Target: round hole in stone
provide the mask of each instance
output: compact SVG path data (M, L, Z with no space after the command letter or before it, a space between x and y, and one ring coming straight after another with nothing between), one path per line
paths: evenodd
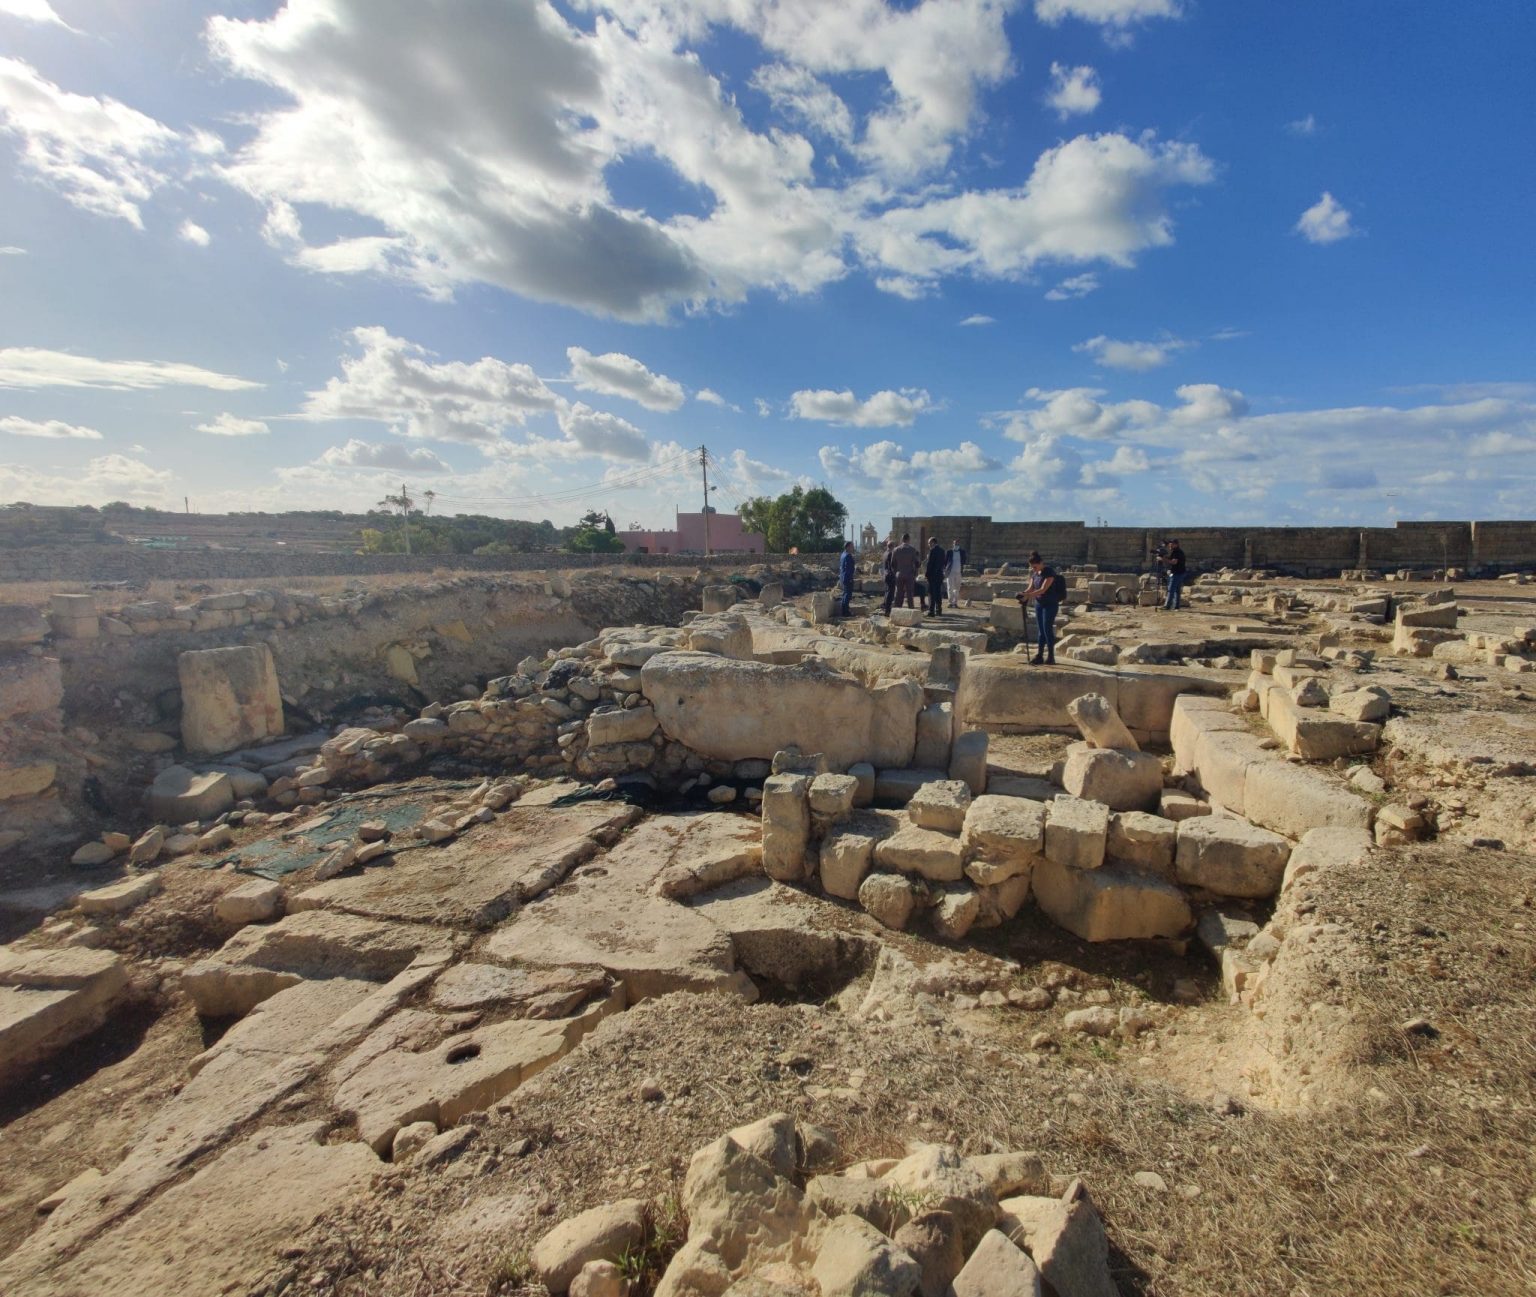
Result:
M453 1047L447 1053L445 1061L450 1065L462 1063L471 1060L480 1056L481 1048L478 1043L466 1042Z

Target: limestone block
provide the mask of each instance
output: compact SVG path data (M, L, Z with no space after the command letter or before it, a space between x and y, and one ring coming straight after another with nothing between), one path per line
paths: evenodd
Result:
M648 704L632 708L618 708L591 713L587 721L588 744L595 747L616 744L640 742L650 737L658 729L658 720L654 709Z
M952 1216L944 1211L923 1211L902 1225L892 1239L896 1246L907 1253L918 1264L921 1273L920 1288L923 1297L947 1297L953 1281L964 1266L965 1258L958 1229Z
M1028 1250L1043 1279L1055 1293L1077 1297L1118 1297L1119 1291L1108 1269L1108 1239L1091 1201L1068 1190L1073 1196L1063 1199L1023 1196L1002 1200L999 1229Z
M160 874L147 873L130 877L112 885L82 893L75 902L84 915L113 915L127 912L159 892L162 886Z
M914 874L934 882L953 882L961 880L964 876L961 848L957 837L907 824L878 842L874 851L874 863L881 869Z
M1175 822L1211 813L1210 805L1191 794L1173 789L1165 789L1161 795L1158 813L1161 818Z
M220 921L238 927L253 923L265 922L279 917L282 908L283 896L281 887L277 882L264 879L255 879L223 894L215 904L215 915Z
M784 588L782 583L773 582L762 586L759 596L759 603L765 609L770 609L778 606L784 602Z
M1095 870L1103 863L1108 831L1109 809L1106 804L1060 795L1047 805L1043 855L1048 859L1080 869Z
M950 763L950 754L953 735L953 706L946 702L932 702L918 712L913 765L922 768L947 769Z
M927 783L920 787L906 805L910 820L919 827L949 834L959 834L964 825L972 800L970 789L964 782L955 780L940 780Z
M946 773L941 769L882 769L877 772L874 791L874 800L880 803L892 805L905 806L922 786L930 782L945 779Z
M562 1223L541 1238L531 1251L530 1260L541 1281L554 1296L565 1293L584 1266L593 1261L617 1262L625 1253L636 1250L644 1238L647 1204L643 1199L627 1199L592 1208Z
M823 888L829 895L851 900L858 899L861 885L870 868L877 839L873 835L851 827L833 829L823 840L820 849L820 876Z
M968 884L952 884L943 888L937 904L930 912L930 920L935 932L943 938L954 941L962 940L976 921L980 912L980 902L977 890Z
M1030 878L1036 903L1055 923L1089 942L1181 936L1193 920L1186 896L1176 887L1157 878L1108 866L1088 870L1076 869L1048 859L1037 864Z
M1275 734L1293 754L1308 760L1332 760L1340 757L1374 752L1379 744L1381 729L1379 725L1348 720L1301 706L1285 692L1276 690L1269 695L1268 721Z
M965 781L974 796L980 796L986 792L988 785L987 759L989 747L989 739L985 731L975 730L956 735L952 743L949 764L949 778Z
M1366 829L1370 823L1371 804L1346 787L1318 772L1279 760L1256 763L1251 769L1248 781L1245 814L1255 823L1289 837L1298 838L1311 828L1324 827Z
M0 604L0 645L20 647L41 643L50 629L48 622L38 610L30 605L12 604ZM90 600L90 612L94 614L94 599L86 595ZM54 596L55 601L60 598L72 599L80 596Z
M155 819L172 824L183 824L191 821L213 819L233 806L235 798L229 776L217 771L199 773L178 765L172 765L159 773L152 784L148 796L150 813Z
M946 1145L929 1144L921 1147L893 1167L884 1178L885 1184L923 1199L926 1209L949 1212L955 1219L966 1251L971 1250L997 1221L998 1205L987 1179L955 1149Z
M815 776L810 785L809 794L810 809L814 815L830 820L841 819L850 813L855 803L859 782L855 776L826 773Z
M1090 692L1068 703L1067 710L1086 742L1093 748L1139 751L1139 745L1108 700L1100 694Z
M814 778L822 774L831 773L830 766L824 753L818 752L811 753L803 752L796 748L790 748L773 753L768 774L802 774Z
M56 764L50 761L40 761L16 765L0 765L0 801L37 795L47 790L54 782L57 772Z
M961 836L962 850L967 861L966 874L979 884L994 885L1008 878L1028 873L1043 851L1047 808L1045 803L1005 796L985 795L974 799L966 814Z
M922 1273L916 1261L867 1221L851 1214L837 1217L824 1233L811 1273L822 1297L870 1297L874 1293L886 1297L918 1297Z
M858 901L862 908L885 927L897 931L903 930L909 921L916 904L916 894L909 880L897 874L871 873L863 881L858 890Z
M222 753L283 735L284 723L279 684L271 652L264 644L184 652L177 658L183 706L181 720L183 744L191 752Z
M703 588L702 597L702 610L705 614L724 613L734 606L738 599L738 591L734 585L716 585Z
M728 616L700 617L686 627L686 640L688 648L694 651L707 652L739 660L751 660L753 656L753 636L749 624L738 615Z
M57 638L70 639L93 639L99 637L101 631L100 620L96 615L76 617L65 616L54 612L49 619L54 634Z
M922 627L924 620L924 612L922 608L893 607L890 614L891 624L898 627Z
M1072 796L1102 803L1112 810L1147 810L1157 806L1162 789L1162 762L1155 754L1088 747L1083 744L1075 744L1069 749L1062 775L1062 787Z
M129 989L127 969L121 958L113 952L83 948L21 951L0 947L0 1092L32 1066L101 1026L127 994Z
M63 698L63 686L60 662L56 659L19 652L0 654L0 720L16 716L50 711L59 707Z
M669 652L650 657L641 670L642 691L655 708L663 732L704 756L731 762L750 757L769 758L785 748L824 753L833 768L843 769L865 760L879 767L907 766L916 740L916 717L923 697L920 685L910 680L883 682L870 687L813 659L791 666L774 666L701 654Z
M1015 598L1002 598L991 601L989 621L995 630L1023 636L1026 629L1026 619L1024 606Z
M110 862L118 853L101 841L93 841L82 844L71 856L71 864L82 868L95 868Z
M864 807L872 805L875 798L876 786L876 768L868 762L859 762L849 766L847 773L858 782L853 802L856 807Z
M1141 812L1123 812L1112 815L1107 840L1106 854L1110 860L1172 881L1176 842L1177 824L1171 819Z
M1390 694L1380 686L1366 686L1360 689L1335 693L1328 701L1330 710L1350 721L1363 722L1378 722L1386 720L1391 711Z
M1175 863L1178 882L1224 896L1259 898L1271 897L1279 890L1291 845L1280 835L1237 818L1212 816L1183 821L1178 827Z
M808 795L812 780L806 775L776 774L764 782L762 807L763 861L765 874L781 882L798 882L806 877L810 830Z
M1011 877L992 885L978 885L977 891L981 909L974 925L979 928L995 927L1016 916L1029 899L1032 881L1032 866L1031 871Z
M953 1297L1041 1297L1041 1281L1039 1271L1028 1254L1009 1240L1006 1235L995 1229L987 1233L953 1281L952 1288Z
M386 671L391 678L413 685L418 683L418 674L416 668L416 660L409 650L402 645L396 644L387 646L383 651Z
M1451 629L1457 628L1459 609L1455 602L1442 602L1437 604L1432 604L1413 607L1399 607L1395 621L1397 627Z

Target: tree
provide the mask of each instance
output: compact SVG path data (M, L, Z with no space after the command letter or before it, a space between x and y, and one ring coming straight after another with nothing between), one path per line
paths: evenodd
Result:
M600 526L591 526L584 523L571 530L566 539L564 548L570 553L619 553L624 551L623 542L619 537Z
M763 533L769 553L787 553L792 547L804 552L831 552L841 548L848 513L845 507L823 486L807 491L798 485L776 498L755 497L746 501L739 511L745 530Z

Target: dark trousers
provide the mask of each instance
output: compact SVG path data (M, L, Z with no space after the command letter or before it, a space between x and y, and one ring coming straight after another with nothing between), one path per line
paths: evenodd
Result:
M910 574L897 574L895 581L895 589L894 602L896 606L914 607L915 576Z
M1056 640L1055 621L1059 605L1036 600L1034 606L1037 625L1037 659L1043 657L1048 661L1054 664L1054 652Z
M941 615L941 610L944 588L944 582L942 577L936 579L929 577L927 583L927 614L936 616Z
M884 576L886 591L884 609L885 614L889 615L895 598L896 588L896 578L894 573L887 571Z
M853 591L852 581L843 584L842 588L841 609L841 615L845 617L849 616L851 611L851 600Z

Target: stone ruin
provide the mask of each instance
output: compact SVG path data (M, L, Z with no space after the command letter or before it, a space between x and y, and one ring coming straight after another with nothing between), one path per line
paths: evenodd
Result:
M680 623L619 626L519 663L471 698L430 702L412 715L381 707L328 731L289 735L275 658L263 645L182 651L179 749L144 790L150 823L99 835L74 849L73 867L121 871L0 955L0 1085L12 1083L96 1029L144 986L130 959L108 948L112 927L154 901L178 860L230 875L210 918L228 937L217 949L164 975L206 1021L233 1021L118 1165L61 1190L44 1227L0 1266L0 1286L89 1271L97 1249L151 1200L229 1173L230 1158L265 1166L269 1149L242 1143L300 1095L344 1117L353 1142L325 1144L308 1128L282 1126L282 1155L334 1198L380 1163L436 1158L462 1128L635 1004L667 994L722 994L750 1004L764 989L872 979L846 1007L850 1015L900 1020L946 999L999 1009L1035 1007L1004 961L968 946L1031 911L1086 943L1137 941L1206 952L1230 1001L1262 1018L1276 986L1334 938L1298 906L1298 882L1434 831L1421 809L1389 801L1369 764L1393 710L1388 690L1368 680L1378 652L1533 670L1535 632L1516 639L1459 634L1455 599L1352 594L1324 602L1241 575L1198 583L1197 601L1261 608L1261 617L1130 643L1093 626L1093 607L1137 606L1145 589L1080 573L1055 668L1033 668L1009 648L1028 629L1000 573L964 591L978 615L935 622L896 613L836 622L822 593L794 603L775 582L747 601L734 586L710 586ZM898 1160L842 1166L825 1133L775 1113L696 1152L681 1190L690 1228L656 1291L670 1296L769 1293L1112 1294L1104 1231L1084 1185L1050 1176L1031 1152L971 1156L931 1143ZM641 1204L621 1200L562 1221L533 1250L533 1266L550 1293L618 1294L616 1263L642 1227ZM12 618L7 724L55 701L36 630ZM1089 1004L1065 1017L1069 1034L1135 1039L1156 1015ZM1009 736L1076 735L1035 773L998 770L988 757ZM908 932L937 945L950 971L928 972L892 942ZM1312 648L1281 647L1302 615L1332 617ZM8 768L9 788L30 789L23 765Z

